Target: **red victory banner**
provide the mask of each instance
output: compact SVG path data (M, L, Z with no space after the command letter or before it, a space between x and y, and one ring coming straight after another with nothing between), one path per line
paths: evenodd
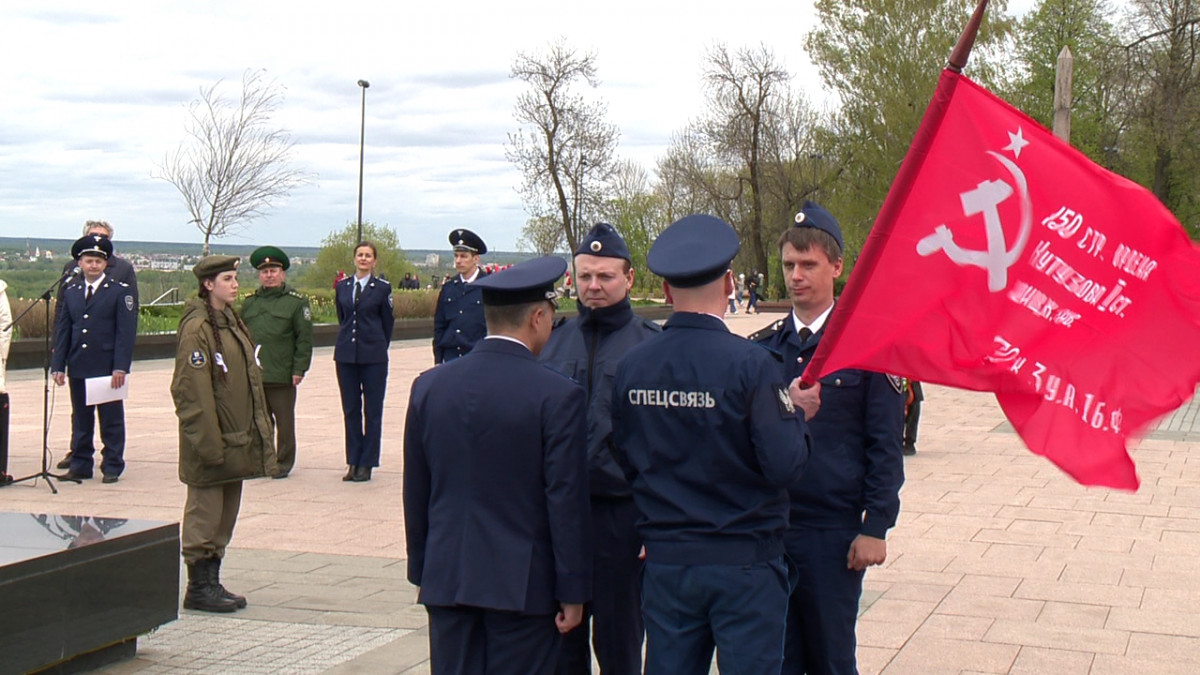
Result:
M937 91L804 379L809 382L840 368L859 367L960 388L994 392L1004 412L1030 450L1049 459L1082 484L1137 489L1138 479L1126 442L1191 397L1200 378L1200 251L1169 211L1149 191L1097 165L1024 114L949 68L942 73Z

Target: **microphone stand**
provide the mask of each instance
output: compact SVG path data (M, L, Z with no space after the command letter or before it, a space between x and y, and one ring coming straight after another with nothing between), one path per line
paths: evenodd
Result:
M43 406L42 463L40 472L24 477L0 482L0 487L40 478L44 479L54 495L59 493L52 480L68 480L78 483L82 482L75 479L65 479L49 472L49 448L48 444L49 428L49 399L51 383L51 338L50 301L53 293L60 285L76 277L79 271L78 267L59 278L38 297L38 301L44 301L44 336L43 369L44 373ZM39 303L35 301L19 315L3 330L10 330Z

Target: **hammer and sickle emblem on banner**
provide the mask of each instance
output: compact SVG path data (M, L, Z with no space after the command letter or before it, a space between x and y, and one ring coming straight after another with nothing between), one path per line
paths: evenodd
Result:
M1018 260L1030 237L1033 221L1033 209L1025 176L1019 167L1006 157L992 151L986 152L1004 166L1010 174L1019 194L1021 219L1019 235L1012 249L1008 247L998 206L1014 194L1013 186L1002 180L984 180L974 188L959 194L965 216L983 215L987 241L987 250L964 249L954 242L953 233L945 224L938 225L932 233L918 241L916 249L921 256L928 256L942 250L950 260L961 266L970 265L987 269L989 292L1000 292L1008 286L1007 270Z

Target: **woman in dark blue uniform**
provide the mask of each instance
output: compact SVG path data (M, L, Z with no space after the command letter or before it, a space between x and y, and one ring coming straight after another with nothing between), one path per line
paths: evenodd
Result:
M335 300L339 329L334 355L345 423L346 451L348 470L342 481L366 482L370 480L372 468L379 465L383 406L388 370L388 350L394 326L392 291L389 282L373 275L377 259L377 248L371 242L363 241L355 248L354 261L356 271L355 275L339 282L336 288Z

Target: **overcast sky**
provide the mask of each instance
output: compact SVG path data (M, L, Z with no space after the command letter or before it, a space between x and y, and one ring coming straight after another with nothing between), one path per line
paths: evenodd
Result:
M601 85L596 93L609 104L609 118L622 132L618 154L652 167L672 136L702 109L700 74L705 50L720 41L734 48L765 43L795 76L795 86L819 103L826 96L802 46L815 17L810 0L768 0L741 8L727 0L566 2L534 0L391 3L344 0L320 5L272 0L111 1L4 0L0 17L0 191L0 235L74 238L87 218L111 221L118 240L201 241L174 186L152 177L165 154L183 141L187 105L203 87L225 78L234 94L244 70L262 68L287 89L277 120L296 140L295 165L315 178L228 242L312 246L356 218L361 92L355 81L368 79L363 218L396 228L405 249L442 249L450 228L473 228L496 250L515 250L526 215L517 192L521 176L504 157L506 134L516 129L511 107L522 86L507 77L515 53L543 51L556 37L597 54ZM1035 0L1011 0L1010 11L1024 12Z

